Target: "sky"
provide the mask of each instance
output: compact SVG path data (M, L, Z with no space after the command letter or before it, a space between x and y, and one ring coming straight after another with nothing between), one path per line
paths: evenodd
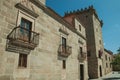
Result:
M104 45L105 48L112 51L113 53L117 53L117 51L120 46L120 0L46 0L46 5L51 8L57 13L62 16L63 16L65 12L70 11L71 11L83 8L84 9L86 7L90 7L88 6L93 5L96 10L98 15L101 20L103 20L103 24L104 22L102 29L102 33L103 37Z

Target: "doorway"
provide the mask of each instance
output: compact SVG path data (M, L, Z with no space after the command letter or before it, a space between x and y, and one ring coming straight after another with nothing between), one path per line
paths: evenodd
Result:
M84 65L80 64L80 80L84 80Z
M20 32L20 38L22 38L22 40L27 41L29 41L30 43L31 37L32 33L31 35L32 26L32 22L29 21L29 20L22 18L21 19Z
M100 77L102 77L102 67L101 66L99 67L100 73Z

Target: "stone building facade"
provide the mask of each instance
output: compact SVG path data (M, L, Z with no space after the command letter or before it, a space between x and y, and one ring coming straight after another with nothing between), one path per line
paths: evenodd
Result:
M112 64L113 58L113 53L110 51L106 49L104 49L105 56L104 57L104 62L105 74L109 74L108 73L112 72L112 67L113 69L111 62Z
M0 38L0 80L87 80L88 78L87 54L86 33L84 25L81 24L79 19L78 18L74 18L74 25L70 24L57 14L51 9L45 6L45 0L0 0L0 33L1 31Z
M113 54L113 57L112 68L113 71L120 71L120 65L116 65L119 63L117 61L117 64L114 64L116 60L117 60L120 55L120 54Z
M102 29L101 31L103 23L100 19L99 19L95 9L94 10L93 6L88 7L90 8L85 8L83 11L83 9L75 11L68 13L65 14L64 19L71 24L74 24L74 18L77 18L85 28L86 30L87 45L87 49L88 63L88 68L89 78L98 78L103 76L104 74L104 65L103 61L104 55L104 49L102 35Z
M90 7L81 13L80 18L82 22L82 18L83 20L83 24L85 25L86 29L87 44L88 60L88 69L89 77L92 78L98 78L103 76L104 74L103 58L104 54L102 53L104 53L104 49L102 35L102 29L101 31L103 23L102 22L98 17L98 16L94 8L92 6Z

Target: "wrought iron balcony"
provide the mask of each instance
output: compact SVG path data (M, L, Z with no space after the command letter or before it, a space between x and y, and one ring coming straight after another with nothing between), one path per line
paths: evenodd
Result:
M67 57L72 53L72 47L67 45L68 46L65 46L61 44L59 47L58 52L60 56Z
M33 50L39 43L39 33L37 33L35 32L22 27L15 27L10 33L7 37L7 39L8 39L10 44L17 46L24 47L22 48L27 48Z
M84 52L78 54L78 58L79 62L82 62L87 58L87 54Z

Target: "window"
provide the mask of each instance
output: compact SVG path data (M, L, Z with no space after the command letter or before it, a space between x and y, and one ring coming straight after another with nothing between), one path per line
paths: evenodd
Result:
M67 61L63 60L63 69L66 69L66 62Z
M110 58L109 56L109 60L110 62Z
M82 52L83 54L83 50L81 46L80 48L80 55L83 56Z
M35 30L35 19L32 15L31 17L30 15L25 13L21 11L19 11L18 16L17 22L17 26L19 26L26 29L29 30ZM26 32L24 33L28 32L26 33L30 33L25 30L24 32L23 30L23 33Z
M21 67L27 67L27 54L19 54L19 62L18 66Z
M81 31L81 25L79 25L79 31Z
M99 49L98 54L99 58L103 57L102 56L102 51L100 50Z
M23 18L21 20L21 25L20 26L28 30L31 30L32 24L33 23L28 20Z
M66 52L66 38L62 37L62 48L63 52Z
M106 67L108 67L108 64L106 62Z
M28 41L29 40L30 42L31 34L32 24L33 23L23 18L21 18L21 23L20 25L21 29L20 27L21 37L22 39Z
M100 39L99 41L100 45L102 43Z
M106 61L107 59L107 55L105 55Z
M80 49L80 54L82 54L83 50L81 46Z
M66 47L66 38L62 37L62 45Z

